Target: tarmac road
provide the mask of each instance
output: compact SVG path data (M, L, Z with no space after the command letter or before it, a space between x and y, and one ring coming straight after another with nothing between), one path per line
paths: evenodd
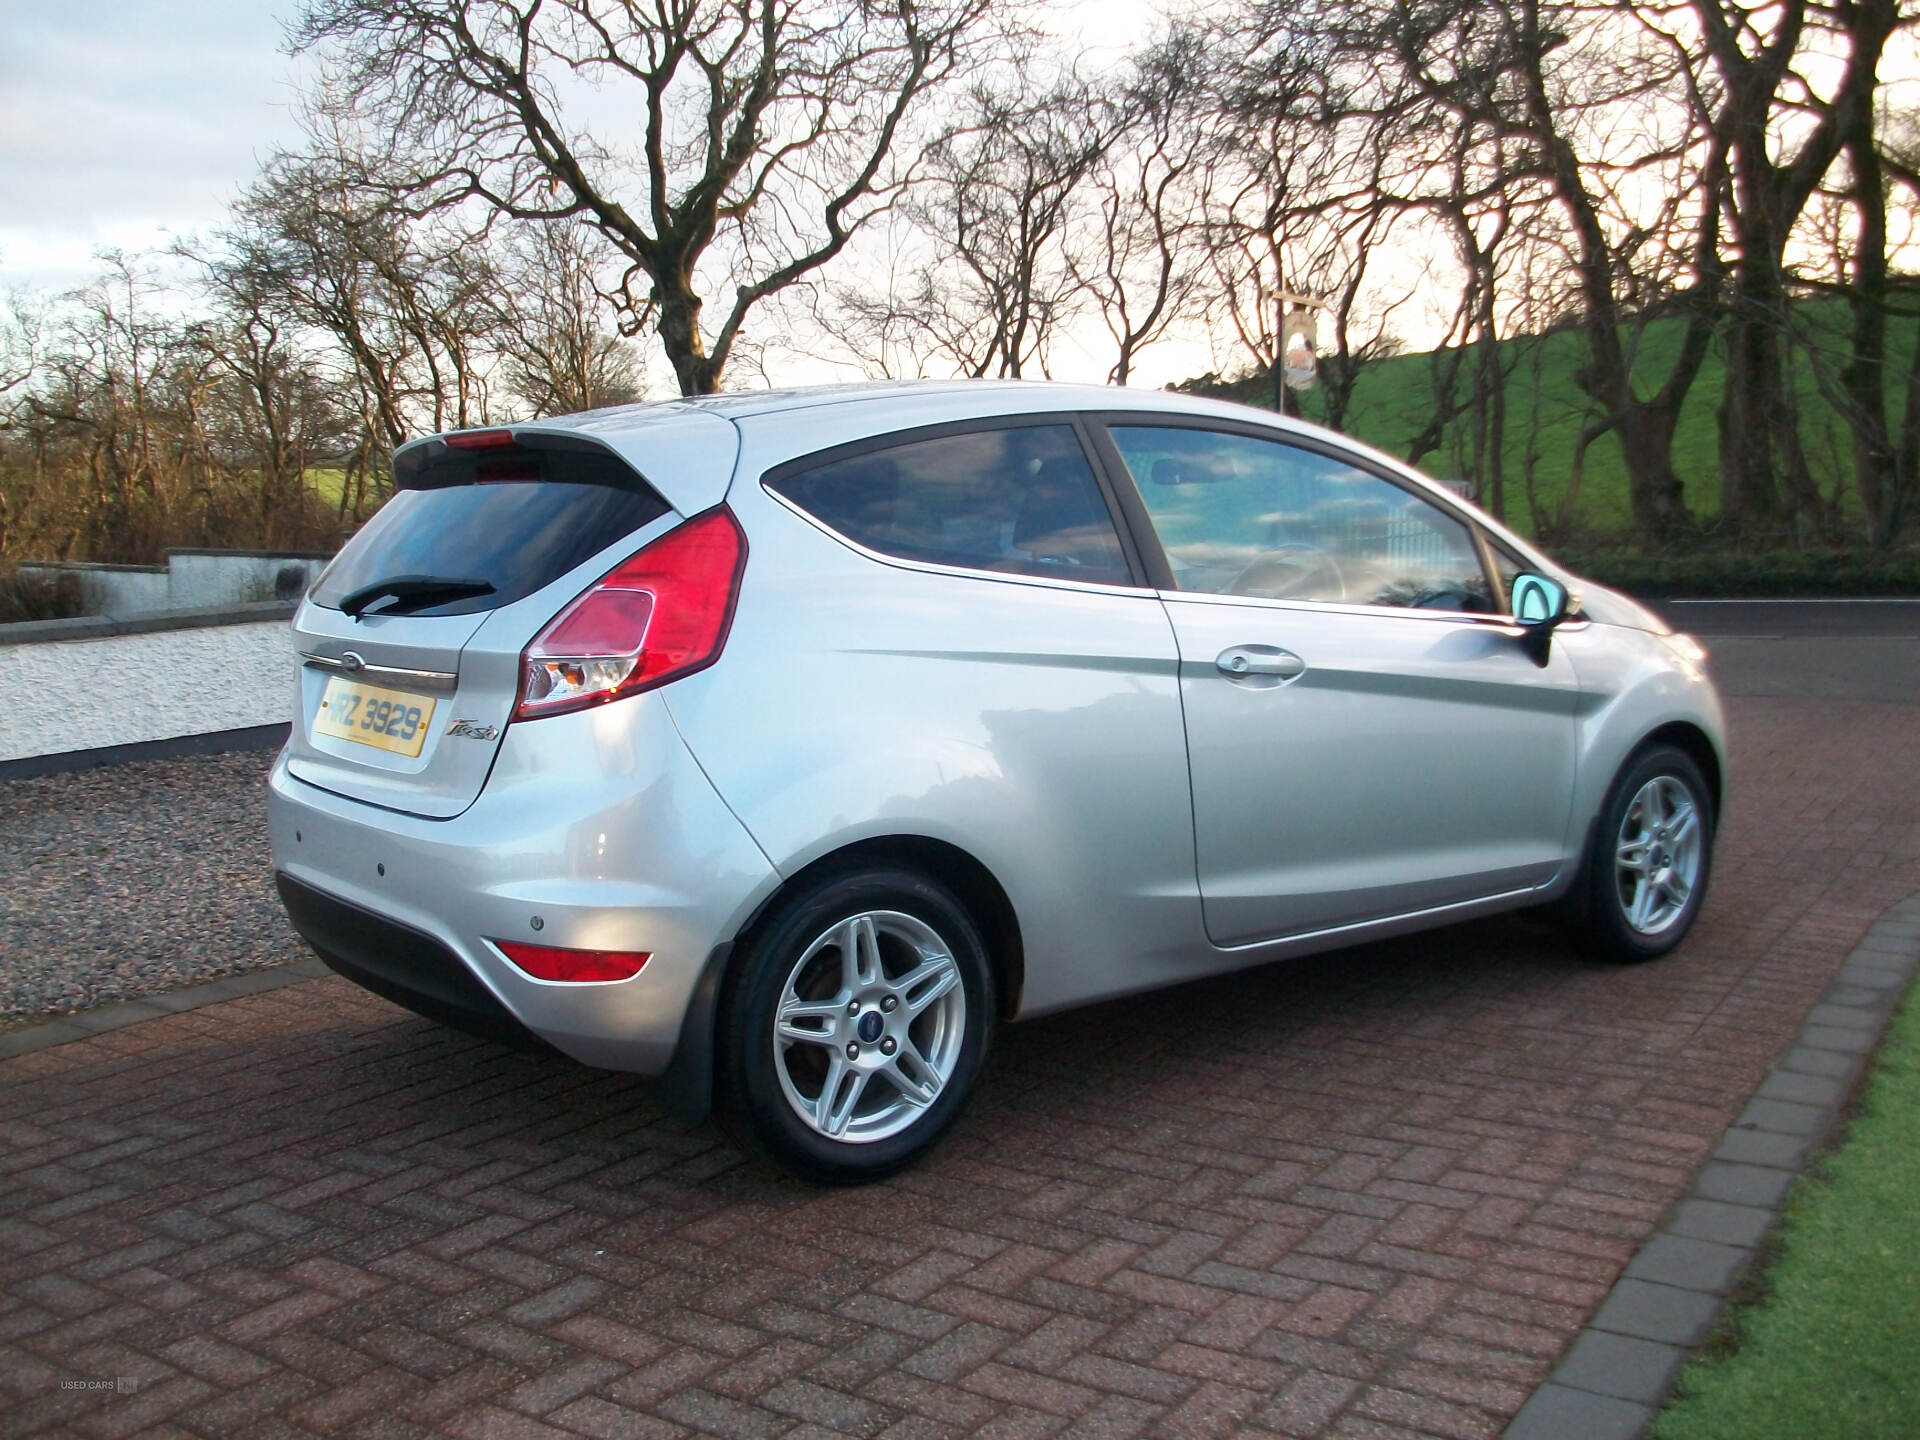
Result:
M1709 652L1709 670L1724 694L1731 696L1790 697L1920 703L1920 599L1858 600L1668 600L1654 603L1671 625L1696 637Z

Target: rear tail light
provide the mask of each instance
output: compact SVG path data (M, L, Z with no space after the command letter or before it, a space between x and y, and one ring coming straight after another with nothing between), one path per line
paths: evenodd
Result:
M518 968L533 978L547 981L576 983L617 981L633 978L650 959L650 953L572 949L495 940L493 944Z
M519 693L512 719L523 720L585 708L654 687L707 666L719 657L731 622L746 557L745 537L724 504L693 518L629 558L558 614L523 652Z

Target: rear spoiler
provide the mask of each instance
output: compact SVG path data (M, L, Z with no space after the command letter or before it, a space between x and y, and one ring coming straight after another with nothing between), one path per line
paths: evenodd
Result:
M551 481L597 485L659 496L656 487L610 447L595 439L547 430L498 428L452 432L409 442L393 453L394 488L420 490L509 481Z

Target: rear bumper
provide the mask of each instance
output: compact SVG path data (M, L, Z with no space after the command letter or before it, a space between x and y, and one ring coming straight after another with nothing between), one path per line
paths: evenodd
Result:
M673 1059L711 959L779 878L695 764L657 696L644 695L596 709L509 727L488 783L475 803L456 818L440 820L398 813L321 789L289 774L283 756L269 780L269 826L281 894L294 925L331 967L375 993L455 1026L509 1040L534 1039L588 1065L649 1075L661 1075ZM554 946L648 952L650 960L631 980L567 985L538 980L517 969L492 942L522 938Z
M335 898L279 872L275 883L294 929L334 971L370 991L433 1020L488 1039L543 1051L551 1049L530 1031L472 974L453 952L432 937Z

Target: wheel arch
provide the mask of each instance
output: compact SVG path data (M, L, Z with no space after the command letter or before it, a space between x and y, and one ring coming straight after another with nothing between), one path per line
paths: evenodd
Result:
M1689 756L1700 768L1710 787L1715 822L1723 812L1723 767L1718 750L1709 736L1700 726L1688 721L1673 721L1658 727L1642 738L1629 754L1629 758L1652 746L1663 744L1671 745Z
M706 962L685 1016L672 1060L654 1085L655 1095L675 1118L692 1125L705 1119L713 1107L716 1030L725 983L737 950L783 899L832 871L872 863L893 863L922 872L950 889L980 927L993 972L999 1016L1008 1020L1018 1013L1025 980L1024 944L1017 914L1002 884L981 861L957 845L923 835L890 834L853 841L817 857L785 879L762 898L730 938L716 946Z
M1709 730L1683 719L1666 721L1647 731L1626 753L1611 777L1588 827L1587 838L1570 888L1553 904L1559 919L1574 931L1576 943L1596 958L1614 962L1637 962L1656 958L1675 947L1691 927L1691 919L1670 942L1636 949L1625 941L1614 914L1603 920L1595 908L1603 903L1601 857L1611 852L1604 850L1603 830L1614 796L1626 794L1623 782L1631 769L1651 751L1665 747L1680 751L1698 768L1708 787L1709 824L1716 830L1723 799L1723 767L1720 752ZM1711 846L1701 860L1700 883L1711 871ZM1691 902L1697 913L1698 898Z
M959 846L923 835L897 834L860 839L818 857L784 880L744 924L734 942L738 946L782 899L832 871L853 868L866 863L893 863L923 873L950 889L980 927L994 975L998 1014L1007 1020L1017 1013L1025 978L1024 948L1017 914L1004 888L985 864Z

